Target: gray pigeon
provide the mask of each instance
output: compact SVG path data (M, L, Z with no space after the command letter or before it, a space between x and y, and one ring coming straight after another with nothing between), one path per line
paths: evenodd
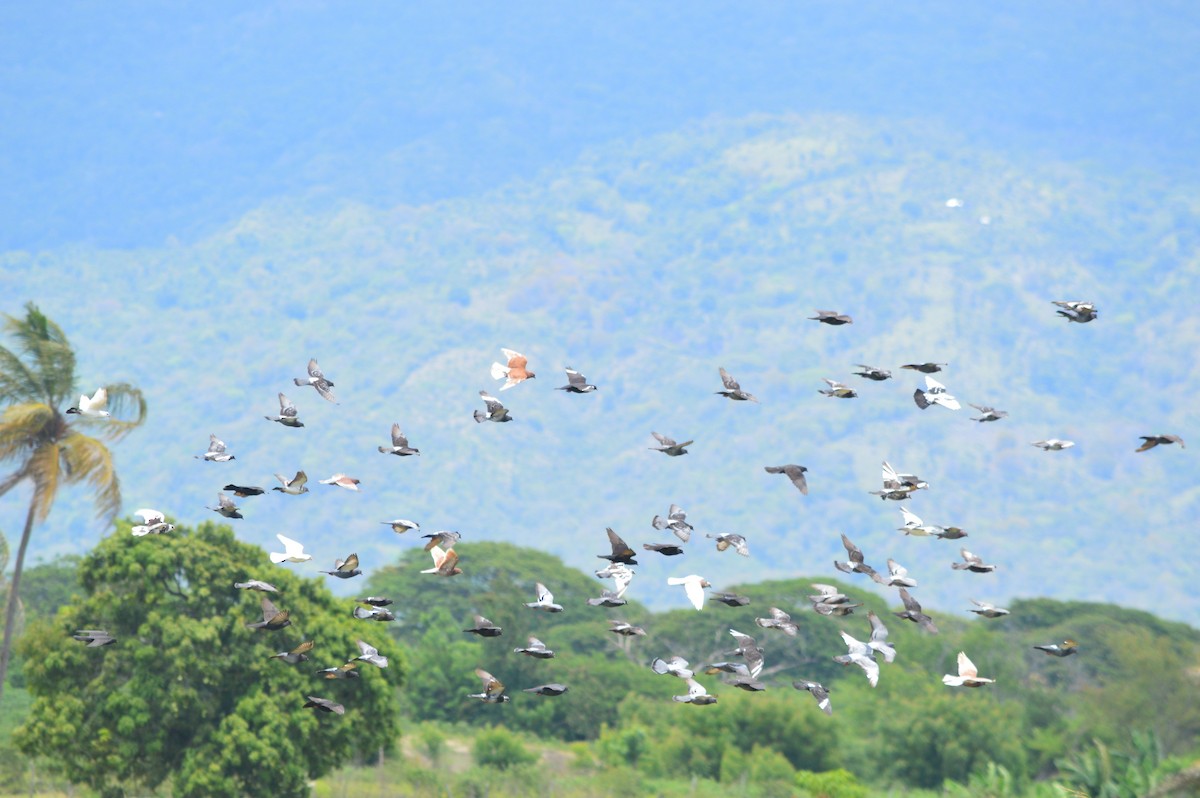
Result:
M482 637L499 637L502 633L502 628L496 625L482 615L474 615L474 626L462 631L466 633L472 633Z
M481 423L485 421L490 421L500 423L510 422L512 418L509 412L498 399L490 395L484 390L480 390L479 394L485 404L486 412L475 410L473 415L476 422Z
M858 397L857 392L853 389L840 382L826 378L822 378L823 382L827 383L829 387L826 389L819 389L819 393L832 398L848 399Z
M265 416L267 420L273 421L292 428L299 428L305 425L299 421L296 408L288 398L283 394L279 392L278 397L280 405L280 411L277 417Z
M628 637L635 636L645 636L646 632L642 627L632 625L626 622L618 620L609 620L610 627L608 631L619 635Z
M420 455L419 449L409 447L409 442L407 438L401 430L398 423L393 423L391 430L391 436L392 446L379 446L377 450L381 453L390 454L403 457L403 456Z
M237 458L233 455L226 452L226 444L214 434L210 434L210 443L207 452L203 455L193 456L197 459L201 459L210 462L228 462Z
M896 655L895 649L887 642L888 630L876 614L869 611L868 616L872 630L867 646L874 651L883 655L886 663L892 663Z
M944 367L948 365L947 363L935 363L930 362L919 364L909 364L903 365L899 368L913 370L926 374L930 374L938 372Z
M896 617L916 623L923 629L932 634L937 634L938 630L931 617L923 612L920 604L910 595L906 589L900 588L899 593L905 608L904 612L893 613Z
M392 530L398 534L403 534L409 531L414 530L419 531L420 527L418 523L405 519L393 519L395 520L380 523L390 526Z
M250 580L246 582L238 582L233 585L236 589L251 590L255 590L265 592L277 592L277 588L266 582L258 580Z
M681 444L668 437L652 431L651 434L661 445L658 447L648 447L654 450L662 452L672 457L684 455L688 453L685 447L691 445L695 441L689 440Z
M741 655L745 662L752 678L757 678L760 674L764 664L763 651L757 644L753 637L730 629L729 634L734 637L738 645L735 653Z
M469 698L475 698L487 703L504 703L512 700L504 693L505 685L488 672L478 668L474 672L482 683L482 693L468 695Z
M979 422L990 422L999 420L1008 416L1008 412L998 410L988 406L982 406L971 403L967 403L982 414L978 417L973 417L971 420Z
M214 511L226 518L235 519L243 519L244 517L239 511L238 507L229 497L222 493L218 493L218 507L205 507Z
M842 533L841 538L848 555L848 561L834 561L835 568L845 573L861 573L873 576L876 572L874 568L865 564L863 552Z
M315 359L310 359L307 366L308 378L293 378L295 386L312 386L326 400L336 403L336 399L329 389L334 387L334 383L326 378L319 367Z
M436 547L441 547L447 549L452 548L461 538L461 533L454 531L448 531L442 530L422 537L430 540L424 547L424 550L429 551Z
M789 614L780 609L772 606L769 610L770 618L756 618L755 623L762 628L773 628L777 629L794 638L798 632L798 628L797 623L793 622Z
M77 641L87 643L86 647L101 647L110 645L117 639L105 630L78 630L73 634L73 639Z
M1010 611L1007 609L998 607L989 603L980 601L973 599L969 600L978 608L968 610L981 616L989 619L1009 615Z
M381 607L354 607L352 614L356 619L365 620L371 620L381 622L389 622L395 620L395 615L390 611Z
M357 669L357 663L352 661L340 666L336 666L323 669L316 671L316 675L322 676L328 680L344 680L361 678L361 674Z
M711 593L710 596L714 601L733 607L745 606L750 603L750 598L733 593L721 592L718 593Z
M659 531L669 529L683 542L689 542L693 527L686 520L686 512L677 505L671 503L666 520L656 514L652 520L652 526Z
M335 559L335 570L320 572L342 579L348 579L362 574L363 572L358 568L359 562L357 554L352 553L343 560L339 559Z
M757 692L766 690L766 685L752 678L743 677L739 677L735 679L727 682L730 686L750 692Z
M361 653L347 662L364 661L385 669L388 665L388 658L379 654L377 649L366 642L362 640L357 640L357 645Z
M875 381L883 381L892 378L892 371L881 369L875 367L862 364L855 365L864 371L854 372L856 376L860 376Z
M585 376L569 367L565 369L568 379L568 385L557 388L557 390L562 390L571 393L581 394L595 391L598 387L588 383Z
M249 628L276 631L291 625L288 611L279 611L265 595L261 600L261 605L263 620L259 622L244 624Z
M715 675L722 672L749 678L750 673L746 664L739 662L718 662L703 666L699 670L708 675Z
M840 314L835 311L825 310L816 310L817 316L811 317L806 317L810 320L815 320L821 323L837 326L854 323L850 315Z
M523 689L523 692L544 696L553 697L561 695L568 691L568 687L564 685L556 683L551 683Z
M239 498L243 498L262 495L266 492L262 487L249 486L243 486L235 484L228 484L222 489L232 493Z
M873 581L888 587L915 587L917 584L916 580L907 576L907 570L893 559L887 559L888 574L885 578L877 573L872 574Z
M804 495L808 495L808 488L805 473L808 470L806 466L791 464L779 466L768 466L764 467L765 472L771 474L785 474L799 491Z
M279 653L271 656L269 659L278 659L288 664L294 665L309 660L308 653L314 646L314 640L309 640L303 642L289 651Z
M968 570L975 573L989 573L996 570L998 566L991 564L985 564L980 557L963 548L960 552L964 562L962 563L952 563L951 567L955 570Z
M688 703L698 705L707 705L717 703L717 697L708 694L705 688L693 679L688 678L687 682L689 690L687 695L683 696L673 696L674 701L682 703Z
M718 551L724 551L731 547L741 556L749 557L749 551L747 542L743 535L731 533L723 533L714 536L710 534L706 535L707 538L716 540L716 547Z
M309 492L306 483L308 479L306 474L303 470L299 470L293 478L289 480L284 476L278 473L273 476L281 483L282 487L275 487L271 489L289 495L298 495Z
M522 648L514 648L514 653L520 653L538 659L549 659L555 656L554 651L547 648L545 644L534 636L529 636L527 640L527 646Z
M374 596L367 596L369 597L357 598L357 602L376 607L384 607L392 605L395 602L390 598Z
M719 391L715 393L736 401L750 401L758 403L758 400L752 395L741 389L739 383L721 366L719 373L725 390Z
M694 672L688 668L688 662L682 658L677 656L673 656L669 659L665 660L656 657L651 664L651 669L656 673L661 675L670 674L685 679L690 679Z
M338 714L343 715L345 711L343 705L327 699L311 696L306 696L306 703L302 706L305 708L313 708L322 712Z
M1078 301L1053 301L1052 304L1060 307L1056 314L1065 317L1069 322L1086 323L1093 321L1099 313L1095 308L1094 303Z
M535 609L553 613L563 612L563 606L555 604L553 594L540 582L536 584L536 598L535 602L524 604L528 608Z

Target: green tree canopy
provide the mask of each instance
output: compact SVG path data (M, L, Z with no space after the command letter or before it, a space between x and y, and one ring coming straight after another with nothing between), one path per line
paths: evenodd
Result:
M406 672L403 656L378 624L353 619L349 602L336 600L320 581L300 578L270 562L264 550L236 540L229 527L206 522L195 528L178 527L170 534L133 538L125 522L84 559L79 569L84 596L63 608L52 622L35 623L22 640L26 681L36 700L27 721L16 734L25 752L47 757L73 782L86 784L106 795L119 795L127 784L153 789L168 782L177 796L308 795L307 783L361 752L390 746L398 735L396 689ZM280 589L270 598L291 616L292 625L278 632L248 629L245 624L261 619L260 592L235 590L232 582L264 578ZM315 675L317 668L340 665L357 654L356 639L366 639L392 660L386 670L363 664L359 679L326 681ZM75 629L105 629L118 638L110 647L88 648L70 638ZM268 658L305 640L317 642L309 662L291 665ZM344 717L302 709L307 694L344 703Z

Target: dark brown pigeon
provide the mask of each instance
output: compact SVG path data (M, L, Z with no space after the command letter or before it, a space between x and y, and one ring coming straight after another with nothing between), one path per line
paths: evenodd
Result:
M808 495L808 488L805 473L808 469L805 466L793 464L778 466L768 466L764 467L765 472L771 474L783 474L787 476L795 487L804 495Z

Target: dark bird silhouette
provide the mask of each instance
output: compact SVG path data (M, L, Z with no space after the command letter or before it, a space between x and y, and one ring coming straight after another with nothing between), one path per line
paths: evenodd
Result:
M245 486L241 486L234 484L228 484L222 489L232 493L239 498L243 498L261 495L265 492L263 488L259 487Z
M601 555L597 555L598 558L602 558L614 563L621 563L631 565L638 565L637 561L634 559L635 553L612 528L606 528L606 530L611 547L611 554Z
M474 627L462 630L467 633L472 633L482 637L499 637L502 633L502 628L496 625L482 615L474 615Z
M568 380L568 385L560 387L556 389L578 394L588 393L597 390L597 386L588 383L585 376L569 367L565 369Z
M568 687L564 685L556 683L551 683L523 689L523 692L544 696L553 697L561 695L568 691Z
M675 556L683 554L683 548L675 544L668 543L666 544L642 544L645 550L657 552L665 556Z
M764 467L765 472L769 474L784 474L802 494L808 495L808 488L805 473L808 469L805 466L793 464L778 466L768 466Z
M306 702L302 708L313 708L322 712L343 715L345 711L344 706L331 700L312 696L306 696Z
M949 364L943 363L937 363L927 362L927 363L903 365L899 368L913 370L926 374L932 374L940 371Z
M1167 445L1177 443L1182 448L1186 448L1183 439L1176 435L1155 435L1151 436L1140 436L1144 443L1134 451L1138 452L1142 452L1160 445Z
M892 371L862 364L856 364L856 367L863 370L853 373L859 376L875 381L883 381L892 378Z
M822 323L837 326L854 323L851 316L843 314L840 314L835 311L825 310L816 310L817 316L806 318Z
M101 647L109 645L115 642L116 638L104 630L77 630L72 637L77 641L86 643L86 647Z
M751 602L748 597L732 593L722 592L709 594L714 601L733 607L746 606Z
M1038 645L1034 645L1033 648L1044 652L1048 655L1061 658L1075 654L1078 649L1078 644L1074 641L1069 639L1060 644Z

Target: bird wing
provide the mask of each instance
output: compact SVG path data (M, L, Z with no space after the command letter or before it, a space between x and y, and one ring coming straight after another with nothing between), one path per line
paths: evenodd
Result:
M844 546L848 554L850 561L856 563L864 563L864 557L860 549L848 539L849 538L842 532L841 537Z
M299 470L291 481L287 483L287 486L298 489L304 486L308 480L306 473L303 470Z
M662 446L667 447L675 446L676 442L672 439L659 433L652 431L651 434Z
M705 595L699 579L688 579L685 583L685 591L688 598L697 610L702 609L704 603Z
M289 652L290 654L295 655L304 654L312 650L315 644L315 640L309 640L303 642Z
M552 604L554 600L553 594L547 589L545 585L540 582L536 584L537 602L541 604Z
M287 555L292 556L303 554L303 545L296 541L286 537L281 534L277 534L276 537L284 547Z
M278 608L265 596L261 598L261 607L264 621L269 622L280 614Z
M210 434L210 444L208 450L211 453L224 453L226 450L226 444L215 436L215 434Z
M482 682L484 692L489 696L503 693L505 686L495 677L485 670L476 668L475 672L476 676L480 678Z
M877 615L873 612L869 612L868 616L872 629L870 640L873 642L886 642L888 634L888 630Z
M293 418L297 416L297 411L295 407L287 397L283 394L279 392L278 397L280 404L280 416Z
M924 379L927 387L927 390L932 393L945 393L947 390L944 385L927 374Z
M452 547L446 551L443 559L438 568L437 574L445 576L450 575L456 567L459 557Z
M88 404L89 404L89 409L99 410L105 407L107 402L107 392L106 388L102 387L96 390Z
M513 368L524 369L527 364L527 358L523 355L513 350L502 348L502 352L506 359L506 363L509 368Z
M964 548L960 550L964 561L970 564L982 565L983 563L982 559L976 555L975 555Z
M605 528L612 548L612 556L621 558L632 557L635 553L612 528Z
M222 509L236 509L235 503L227 496L219 492L218 497L219 507Z
M977 669L973 662L969 659L965 653L960 651L957 660L958 671L960 677L969 677L973 678L978 676Z
M918 527L923 525L922 519L902 505L899 509L904 519L905 526Z
M321 380L325 380L325 376L318 365L317 360L312 359L308 362L307 371L309 376Z
M568 367L565 369L568 379L569 384L573 386L581 387L586 384L586 378L578 372Z
M134 514L142 519L143 524L151 526L165 522L165 518L163 514L156 510L146 508L137 510Z
M740 384L721 366L719 370L723 385L728 390L735 391L740 389Z
M357 640L357 644L362 657L373 657L378 655L378 650L367 642L362 640Z
M356 553L351 553L346 559L335 564L336 569L339 570L351 571L357 569L359 564L359 559Z
M910 595L906 589L900 588L899 593L906 610L910 612L917 613L921 613L921 605Z
M896 578L902 578L907 574L908 570L892 559L888 559L887 564L890 576Z
M408 447L408 441L401 429L398 423L394 423L391 428L391 439L394 447Z
M485 391L481 390L480 395L490 415L503 410L504 408L501 402L494 397L487 394Z

